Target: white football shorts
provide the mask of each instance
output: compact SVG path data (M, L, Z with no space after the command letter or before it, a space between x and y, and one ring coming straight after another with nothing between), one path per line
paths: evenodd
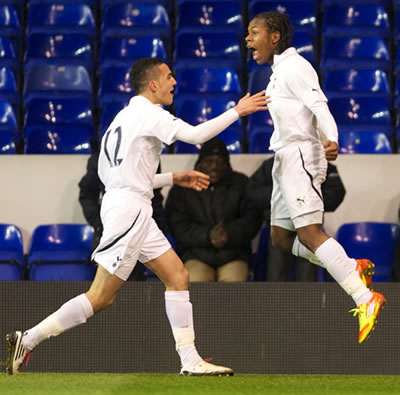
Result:
M103 225L103 233L99 244L92 255L92 259L107 270L110 274L115 275L125 281L126 281L134 268L138 259L141 263L145 263L160 256L168 250L171 246L168 240L160 230L152 217L152 210L151 201L140 197L133 193L128 191L114 189L106 192L102 200L101 213L101 217Z
M271 199L271 225L279 226L286 229L293 231L298 228L317 223L322 224L323 220L324 204L321 189L321 184L325 181L327 166L327 162L322 145L309 142L301 142L297 143L293 143L281 149L276 152L272 171L273 183L273 189Z

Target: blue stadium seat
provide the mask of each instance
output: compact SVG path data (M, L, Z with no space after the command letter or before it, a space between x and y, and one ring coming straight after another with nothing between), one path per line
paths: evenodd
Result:
M94 137L95 134L93 121L92 112L88 102L84 99L57 98L53 99L40 99L34 99L27 103L25 110L24 127L24 137L26 137L30 134L31 130L36 130L41 128L45 129L49 126L53 126L68 125L73 126L75 125L81 129L86 129L89 136Z
M168 12L172 11L174 1L172 0L140 0L140 3L156 3L164 5ZM123 3L131 3L135 0L99 0L99 4L101 9L102 9L107 6L112 4Z
M82 2L76 3L54 3L52 4L40 2L40 3L31 5L28 9L26 28L26 32L27 36L33 33L84 33L93 39L97 36L97 31L95 19L93 11L89 5Z
M377 69L356 69L352 68L350 69L329 70L325 73L322 87L328 99L339 97L355 97L359 96L368 97L381 97L387 100L388 105L391 105L392 95L390 85L390 78L387 72Z
M287 14L289 16L294 28L294 32L305 31L315 36L317 29L317 21L314 3L310 1L272 0L251 0L249 3L249 16L251 20L256 15L262 12L269 11L274 11Z
M103 7L103 15L101 25L101 32L102 38L109 36L122 36L131 37L155 35L160 37L166 41L170 41L171 31L169 17L166 8L161 3L151 2L113 2Z
M25 265L22 234L19 228L12 224L0 224L0 281L22 280L22 278Z
M248 84L248 91L252 94L254 94L262 90L265 90L269 81L270 77L272 73L272 69L268 65L266 66L257 68L251 71L249 75Z
M242 97L242 92L239 74L233 68L199 67L187 69L178 70L176 74L177 84L175 88L175 103L177 104L188 99L209 98L214 98L237 101Z
M119 102L116 101L112 102L104 103L104 104L101 109L101 113L99 123L99 130L98 135L99 139L103 136L107 129L118 112L123 109L127 104L128 106L128 101L123 102Z
M356 222L354 223L348 223L341 225L337 231L336 236L337 240L344 248L349 256L353 258L360 259L366 258L371 260L375 264L373 281L385 281L390 277L392 270L394 248L396 243L400 236L400 229L397 224L389 223L367 222Z
M132 96L134 96L134 91L129 78L131 66L112 66L108 67L104 67L100 76L98 95L98 103L102 105L107 102L117 101L121 102L125 101L129 101Z
M349 131L376 130L385 133L389 138L393 138L393 127L391 115L391 109L388 105L386 99L379 97L363 97L340 98L334 98L329 101L328 105L338 125L340 132Z
M41 4L46 3L53 4L57 3L58 4L74 4L72 3L78 4L76 3L81 4L83 3L89 5L93 10L96 9L96 8L98 4L98 0L56 0L58 1L52 0L26 0L27 4L28 2L28 7L34 4Z
M49 34L43 33L33 33L27 37L24 58L24 66L26 70L37 64L51 64L62 65L67 64L82 65L92 72L93 68L94 53L93 53L92 42L86 34L76 33L53 33Z
M328 37L323 40L322 49L322 53L320 65L320 69L324 72L329 69L348 68L354 68L358 69L365 68L381 69L390 73L392 66L389 46L387 41L383 38L370 36L371 37Z
M398 77L400 73L400 45L397 44L396 47L394 57L394 68L393 66L394 75ZM399 40L398 42L400 42L400 37Z
M55 124L45 128L39 127L36 129L31 129L28 135L24 140L24 154L91 154L91 136L89 136L86 128L75 125L59 125Z
M230 154L235 154L242 153L242 150L240 140L236 130L228 127L227 129L220 133L217 137L221 139L225 142L227 149ZM198 154L201 148L201 144L195 145L183 142L178 140L174 144L174 154Z
M93 280L96 272L96 266L91 263L82 263L68 262L66 263L59 262L55 263L33 263L29 270L29 280L34 281L86 281L88 282Z
M389 138L385 133L378 131L371 130L357 131L341 131L339 126L339 145L341 154L390 154L393 152Z
M219 32L211 33L181 33L177 32L175 36L175 48L173 66L175 70L198 67L225 67L232 68L240 73L242 70L242 55L241 42L234 33Z
M273 121L269 112L270 111L260 111L249 115L248 120L247 128L248 132L249 139L253 134L260 132L268 132L269 135L271 135L274 129Z
M214 118L236 105L235 101L226 99L216 98L203 98L202 96L196 99L189 99L179 102L176 108L175 115L192 125L197 125L206 121ZM239 138L243 138L243 125L240 117L236 122L229 126L229 130L234 130Z
M0 99L9 101L14 104L19 104L19 99L20 97L18 89L18 82L15 74L13 70L8 67L4 66L5 67L0 67Z
M351 4L355 5L362 4L375 4L384 6L388 8L389 10L392 6L392 0L351 0ZM349 0L320 0L321 4L321 8L323 9L328 6L333 5L340 4L347 5L349 4Z
M25 76L23 91L23 98L25 106L31 100L35 98L47 98L47 99L60 97L67 98L81 98L86 99L89 103L93 103L93 92L92 83L88 71L85 67L76 65L35 65L28 69Z
M162 39L157 36L144 36L142 37L105 37L101 44L99 58L98 60L100 69L111 66L127 66L131 67L134 62L139 59L145 57L157 57L167 62L167 49Z
M384 6L377 4L355 4L351 2L350 5L338 4L328 6L324 8L322 16L322 37L335 36L352 36L356 37L369 36L373 36L386 38L390 38L391 34L390 19L389 13Z
M16 154L15 136L14 133L9 131L4 130L0 132L0 155Z
M6 66L17 72L19 69L19 57L17 43L16 41L7 36L0 36L0 67Z
M0 133L6 131L12 133L17 141L19 137L17 118L16 113L14 108L10 102L6 100L0 99Z
M91 254L91 247L93 236L93 230L92 226L85 224L68 224L57 224L39 225L34 229L30 242L28 256L28 266L36 262L77 262L89 262Z
M258 130L260 131L253 132L250 134L249 139L249 153L252 154L260 154L271 153L273 152L269 150L269 143L272 133L272 131L264 130Z
M10 4L0 4L0 36L18 37L22 37L23 31L21 25L21 20L16 7Z
M244 28L242 12L239 2L235 1L224 1L206 0L200 2L195 0L193 1L185 1L179 4L177 8L176 24L175 31L189 33L212 32L230 32L242 37L244 33Z

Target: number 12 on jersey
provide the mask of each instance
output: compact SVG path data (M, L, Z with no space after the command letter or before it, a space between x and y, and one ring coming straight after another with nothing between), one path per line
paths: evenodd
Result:
M118 154L120 149L122 136L122 131L120 126L113 130L109 130L105 133L104 140L104 144L103 146L105 154L111 167L115 167L121 165L122 159L118 159ZM111 134L113 138L116 134L116 139L114 138L110 139Z

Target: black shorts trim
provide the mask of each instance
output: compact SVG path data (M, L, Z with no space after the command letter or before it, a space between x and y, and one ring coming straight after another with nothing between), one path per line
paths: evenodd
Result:
M128 234L131 229L133 228L139 217L141 212L141 210L140 210L137 216L131 225L124 233L119 236L109 244L95 253L98 253L103 252L110 248L114 245L120 240L127 234Z
M323 198L321 194L314 185L313 182L313 178L312 176L306 168L305 165L304 160L300 147L298 147L298 148L300 155L302 163L302 166L304 170L308 176L310 180L311 185L313 189L317 194L320 198L323 203Z

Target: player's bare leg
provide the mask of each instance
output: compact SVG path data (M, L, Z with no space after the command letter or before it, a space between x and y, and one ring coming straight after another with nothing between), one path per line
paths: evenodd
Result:
M146 263L146 266L156 274L164 284L166 288L165 296L166 310L176 344L176 348L181 360L182 367L180 374L185 376L224 375L233 375L233 370L225 367L212 364L203 360L196 350L194 343L195 338L193 322L192 304L189 299L189 275L187 270L180 259L172 248L159 257Z

